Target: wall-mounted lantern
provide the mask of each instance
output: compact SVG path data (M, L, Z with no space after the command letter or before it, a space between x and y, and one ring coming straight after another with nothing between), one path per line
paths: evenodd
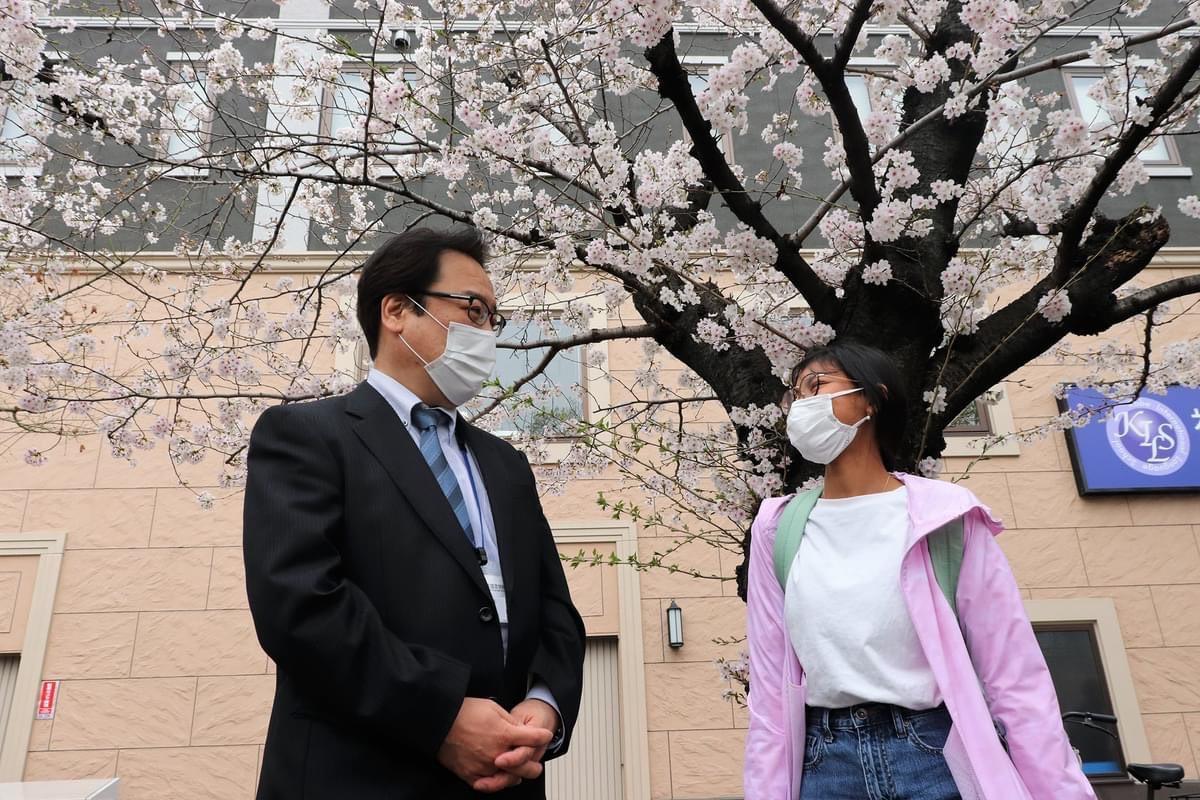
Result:
M684 645L682 610L673 599L667 609L667 623L668 642L671 648L680 648Z

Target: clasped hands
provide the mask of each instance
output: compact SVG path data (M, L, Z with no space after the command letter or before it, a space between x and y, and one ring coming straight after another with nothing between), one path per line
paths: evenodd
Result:
M479 792L494 793L541 775L543 768L541 760L558 724L558 716L553 708L541 700L527 699L508 712L491 700L467 697L438 753L438 761Z

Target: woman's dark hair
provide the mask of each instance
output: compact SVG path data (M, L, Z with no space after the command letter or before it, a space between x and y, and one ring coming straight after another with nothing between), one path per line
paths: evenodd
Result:
M487 256L487 249L480 231L472 226L448 230L440 230L428 228L413 228L393 237L375 250L362 266L357 289L357 316L369 347L371 358L376 358L381 320L381 303L387 295L398 294L419 298L438 280L440 254L447 250L460 252L483 264ZM417 313L423 313L418 306Z
M875 412L872 418L876 437L885 466L889 469L896 469L899 462L898 454L903 442L907 420L908 400L899 370L887 353L870 346L848 342L833 342L826 346L810 350L792 370L790 385L794 386L801 373L808 367L815 364L826 364L838 367L863 390L864 397Z

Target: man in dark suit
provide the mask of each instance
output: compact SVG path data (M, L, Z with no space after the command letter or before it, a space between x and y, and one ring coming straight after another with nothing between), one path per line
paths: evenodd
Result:
M413 229L386 242L364 263L358 289L358 314L375 364L367 380L345 396L268 408L250 437L244 521L244 550L249 603L261 644L277 666L277 686L262 762L258 800L453 800L498 792L515 800L544 799L543 759L565 753L580 703L585 632L575 609L527 459L512 446L464 421L455 409L476 394L494 366L495 337L503 322L484 266L485 249L477 231Z

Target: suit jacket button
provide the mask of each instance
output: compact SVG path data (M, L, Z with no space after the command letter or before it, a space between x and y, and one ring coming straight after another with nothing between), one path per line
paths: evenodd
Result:
M478 615L481 622L488 623L492 622L495 618L495 611L489 606L484 606L479 610Z

